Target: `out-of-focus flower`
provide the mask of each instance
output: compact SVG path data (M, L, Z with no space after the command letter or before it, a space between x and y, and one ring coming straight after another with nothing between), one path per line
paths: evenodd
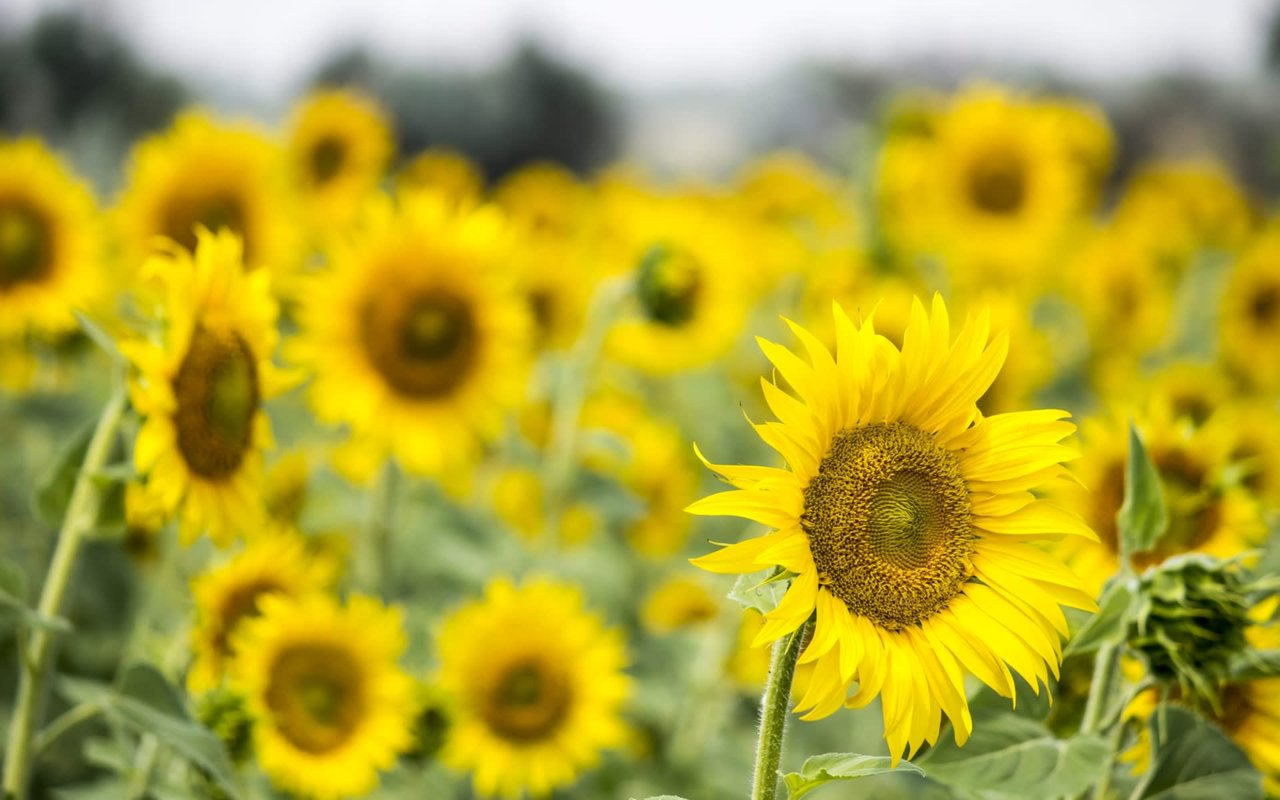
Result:
M1260 391L1275 394L1280 388L1280 226L1267 231L1252 242L1233 268L1222 302L1220 328L1221 352L1224 360L1246 384Z
M720 604L700 581L689 578L678 577L667 580L650 593L641 610L641 618L646 628L652 632L662 634L690 627L715 618L721 610Z
M409 161L397 174L396 183L400 190L430 190L442 194L452 202L468 204L476 202L483 195L485 182L484 177L477 166L463 154L450 148L436 147L422 152Z

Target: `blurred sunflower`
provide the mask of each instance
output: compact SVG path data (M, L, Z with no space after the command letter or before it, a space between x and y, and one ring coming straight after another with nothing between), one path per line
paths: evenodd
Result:
M187 677L188 690L197 694L212 690L221 683L228 663L234 656L232 641L241 624L260 614L260 601L266 596L276 594L294 598L328 589L334 575L328 567L308 554L301 538L293 534L271 534L255 540L226 563L205 572L193 580L191 588L196 607L196 624L192 632L192 648L195 658Z
M571 236L580 224L590 197L588 189L570 172L560 165L548 162L537 162L522 167L505 177L494 190L493 199L508 215L514 227L537 234L560 237Z
M153 249L155 237L167 237L188 250L195 250L199 226L215 232L225 229L242 237L245 265L250 271L266 267L275 275L276 291L283 291L282 280L292 272L300 260L302 243L297 212L297 198L291 187L282 153L267 137L251 126L219 124L201 112L188 112L178 117L169 131L149 137L133 149L127 185L115 210L127 267L131 270L144 262Z
M322 235L349 224L355 219L361 203L376 189L393 154L394 145L388 119L372 98L347 90L324 90L310 94L294 111L287 142L288 157L314 232Z
M770 613L754 644L777 640L803 626L816 612L816 623L799 663L814 663L811 683L798 705L813 719L881 697L886 739L893 762L938 737L943 712L952 721L957 744L964 744L973 726L962 678L967 671L1007 698L1016 692L1010 666L1037 691L1059 667L1067 626L1059 605L1093 609L1095 605L1069 570L1038 547L1040 541L1067 535L1097 538L1080 519L1030 492L1065 472L1060 463L1077 455L1059 442L1075 430L1061 411L1031 411L983 417L975 405L998 373L1008 347L1004 334L990 340L986 314L967 323L952 342L945 304L935 295L931 317L917 300L900 349L876 334L870 320L858 327L835 305L838 347L834 357L810 332L792 324L809 360L761 338L761 348L797 396L762 380L765 396L780 421L754 425L761 438L783 456L789 468L708 465L737 489L706 497L689 507L691 514L739 516L776 529L693 561L712 572L747 573L778 566L796 575L779 605Z
M718 617L722 606L701 582L687 577L676 577L663 582L650 593L641 609L641 619L646 629L653 633L664 634L694 626Z
M1196 253L1203 249L1234 251L1245 243L1255 224L1255 215L1246 196L1230 172L1221 164L1206 159L1180 162L1157 162L1145 165L1136 170L1121 196L1114 214L1116 224L1147 240L1163 257L1163 264L1176 271L1184 269Z
M546 514L544 502L545 487L539 473L529 468L514 466L502 469L494 480L492 500L492 508L499 518L528 543L537 543L545 530ZM557 543L569 546L580 544L590 538L599 529L599 520L589 504L573 503L560 513Z
M475 203L484 194L485 180L478 166L459 151L443 147L436 147L424 151L416 156L397 173L396 183L399 190L431 190L441 193L455 203Z
M608 335L607 350L617 361L652 373L664 374L704 366L727 353L739 335L749 306L743 290L761 278L751 254L743 249L744 242L730 221L718 216L696 197L654 199L627 205L632 211L618 218L621 254L617 267L634 272L634 313L620 318Z
M493 208L461 209L442 195L423 192L403 194L397 207L384 197L371 204L366 223L357 234L334 243L329 253L330 269L303 288L299 316L303 332L292 344L291 355L316 371L309 398L318 416L325 422L350 424L355 433L389 450L409 472L438 476L479 456L483 444L500 433L506 416L523 398L530 354L530 316L502 269L509 244L500 215Z
M1280 389L1280 226L1258 236L1233 267L1222 303L1220 329L1220 346L1223 359L1248 385L1265 392L1273 393Z
M1280 418L1271 402L1252 399L1245 399L1228 402L1217 408L1206 424L1212 431L1209 435L1229 442L1228 461L1237 473L1233 478L1270 508L1280 507Z
M618 747L627 740L627 729L619 712L630 691L630 681L622 672L626 659L620 635L584 609L581 595L572 587L538 580L517 588L501 578L488 585L484 599L463 606L445 620L439 634L440 658L439 685L454 701L453 726L442 757L447 765L471 772L477 793L514 798L525 792L541 797L572 783L578 774L598 762L602 749Z
M108 283L95 202L87 186L35 138L0 142L0 340L14 340L27 335L49 339L73 330L78 326L72 310L93 311L105 299ZM13 384L22 384L15 369ZM15 368L21 356L14 355Z
M294 599L272 593L258 600L259 615L240 624L231 642L236 655L230 666L231 686L244 694L255 719L253 738L258 762L275 785L304 797L329 800L369 794L377 785L379 772L393 767L398 755L412 747L416 710L414 681L396 665L405 648L402 613L368 597L354 596L341 608L331 597L319 594Z
M1135 420L1146 450L1161 477L1169 516L1169 529L1153 551L1133 554L1132 565L1140 570L1179 554L1196 552L1228 559L1259 543L1267 532L1257 503L1244 488L1221 480L1229 462L1234 433L1219 426L1194 429L1176 416L1171 403L1156 398L1149 402L1149 412ZM1083 456L1072 468L1079 482L1063 482L1055 487L1055 497L1081 515L1099 533L1099 541L1063 540L1056 552L1069 563L1091 592L1099 593L1106 581L1120 570L1120 544L1116 518L1124 499L1124 481L1128 456L1128 423L1119 414L1088 419L1082 424Z
M229 231L213 234L201 229L194 256L172 245L145 263L144 277L157 279L162 287L161 312L164 329L159 339L137 339L121 343L121 350L139 370L130 387L132 405L144 418L134 449L135 466L147 479L147 488L169 515L180 509L180 532L187 543L206 532L221 546L238 535L253 534L263 519L259 485L262 451L272 445L272 432L262 402L288 387L290 379L271 362L277 340L277 309L267 272L245 273L240 239Z

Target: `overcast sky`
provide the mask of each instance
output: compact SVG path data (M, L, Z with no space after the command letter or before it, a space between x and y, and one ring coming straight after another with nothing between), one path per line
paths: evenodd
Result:
M328 51L360 41L388 54L423 63L479 66L501 58L520 37L531 34L618 87L644 91L697 83L732 84L753 81L796 59L817 55L874 64L935 53L1044 64L1079 78L1133 77L1172 67L1193 68L1221 76L1241 77L1257 70L1264 28L1275 0L788 0L763 4L739 0L652 0L637 4L594 0L366 0L357 3L334 0L200 0L88 0L82 5L113 20L152 60L188 75L213 76L217 83L235 83L264 100L293 89ZM21 24L47 8L70 5L64 0L0 0L0 23Z

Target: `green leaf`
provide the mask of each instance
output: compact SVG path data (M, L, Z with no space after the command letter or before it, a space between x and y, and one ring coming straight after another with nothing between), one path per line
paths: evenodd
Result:
M1229 668L1232 683L1277 677L1280 677L1280 649L1268 649L1264 650L1246 650L1233 656Z
M20 567L9 561L0 561L0 621L7 622L29 628L43 628L53 631L65 633L71 630L70 624L62 617L47 617L42 615L28 605L24 599L26 592L26 578Z
M1150 800L1219 800L1226 797L1235 800L1260 800L1264 796L1261 776L1243 752L1216 727L1189 711L1175 706L1164 706L1153 715L1151 729L1163 731L1156 753L1156 763L1145 779L1140 798Z
M1105 644L1118 643L1124 639L1128 626L1134 615L1136 594L1131 581L1121 579L1113 582L1104 593L1099 603L1100 608L1072 637L1064 652L1064 659L1073 655L1092 653Z
M1134 553L1152 550L1167 531L1168 525L1168 513L1159 474L1151 460L1135 427L1131 421L1129 429L1129 456L1127 461L1123 504L1117 515L1117 525L1121 541L1121 548L1127 564L1127 558Z
M172 749L207 773L232 798L238 797L233 766L223 744L211 731L190 718L182 701L182 695L150 664L134 664L127 669L117 691L105 696L104 710L123 724L141 734L153 734L160 743Z
M1082 793L1100 778L1109 761L1109 746L1100 736L1079 736L1066 740L1055 739L1040 723L1010 714L974 720L974 733L964 748L957 747L951 739L946 739L915 761L928 778L956 790L986 798L1054 798Z
M791 575L779 568L767 573L740 574L727 596L746 608L754 608L766 614L776 608L788 588L786 581Z
M891 759L886 756L874 756L846 753L832 753L808 758L798 773L789 773L783 776L791 800L797 800L812 791L831 782L868 777L894 771L909 772L924 774L918 766L906 761L900 762L896 771L891 765Z

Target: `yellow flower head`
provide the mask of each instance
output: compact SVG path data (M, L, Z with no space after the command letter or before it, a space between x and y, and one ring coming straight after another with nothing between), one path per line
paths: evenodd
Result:
M103 300L108 284L94 199L86 185L65 168L55 155L34 138L0 142L0 340L10 340L29 335L48 339L76 328L73 310L93 311Z
M515 227L540 235L566 237L572 235L580 224L590 196L586 187L568 170L554 163L538 162L520 168L503 179L494 190L494 201L507 212Z
M373 99L348 90L325 90L312 93L295 109L288 136L288 154L295 182L301 191L314 233L323 235L353 222L361 204L377 187L393 154L394 146L388 119Z
M474 203L483 195L485 184L484 177L478 166L460 152L449 148L437 147L426 150L415 157L397 174L397 185L400 190L429 190L437 192L457 203Z
M1260 235L1233 266L1221 307L1220 344L1223 359L1250 387L1272 394L1280 390L1280 225Z
M647 629L655 633L662 634L694 626L715 618L721 610L721 605L702 583L691 578L677 577L666 581L651 592L641 610L642 621Z
M758 645L793 633L816 613L816 624L799 663L814 663L810 684L799 704L809 719L827 716L842 706L860 708L880 695L890 756L895 760L938 738L942 713L950 717L957 743L964 744L972 728L963 675L971 673L1006 698L1016 692L1010 666L1035 689L1059 668L1067 626L1060 605L1093 610L1094 603L1068 569L1037 546L1040 541L1068 535L1096 538L1080 519L1031 492L1066 471L1060 464L1076 453L1059 442L1075 430L1061 410L1020 412L984 417L976 406L1003 364L1008 342L1003 334L991 340L987 314L968 321L953 340L942 298L935 296L931 315L916 301L900 349L876 333L870 319L856 326L836 304L836 355L799 325L791 325L807 358L763 339L760 346L794 394L762 380L765 397L779 421L754 425L761 438L782 455L787 467L708 465L737 489L703 498L688 508L694 514L739 516L775 529L693 561L712 572L745 573L781 566L795 577L755 640Z
M299 599L270 594L259 601L260 615L241 624L231 642L236 655L230 667L232 687L245 695L255 720L253 738L258 763L276 786L298 795L323 800L367 795L377 787L379 772L393 768L398 755L411 748L416 710L414 681L396 665L405 648L402 613L371 598L356 595L341 607L329 596L314 594Z
M439 634L441 660L438 683L454 702L453 726L442 757L447 765L472 772L477 793L514 798L525 792L539 797L572 783L578 774L596 764L603 749L619 747L627 740L627 729L619 712L631 689L623 670L626 659L621 637L584 609L581 595L573 587L542 581L529 582L519 589L504 579L489 584L484 599L461 607L446 619Z
M1181 269L1197 251L1206 248L1233 251L1245 242L1255 223L1254 213L1242 190L1230 172L1219 163L1206 160L1192 160L1181 162L1155 162L1137 170L1127 186L1115 211L1116 224L1129 229L1136 235L1143 236L1163 255L1170 266Z
M188 675L188 688L195 694L209 691L220 685L228 662L234 655L232 648L233 638L242 623L258 615L262 598L275 594L297 597L327 589L333 578L331 570L308 554L304 542L295 534L272 534L256 540L224 564L199 575L192 583L192 592L196 605L197 620L192 635L195 660Z
M1172 285L1162 268L1158 254L1148 243L1125 228L1111 226L1096 231L1074 257L1074 268L1067 286L1085 317L1096 358L1101 361L1116 364L1117 371L1131 372L1138 359L1151 352L1166 339L1172 308Z
M277 284L295 269L301 257L301 240L297 214L297 198L291 187L282 153L264 134L246 125L222 125L199 111L180 115L169 131L148 138L134 148L127 184L116 211L126 265L131 271L141 265L152 252L156 237L167 238L190 250L195 250L199 226L214 232L226 229L242 238L245 264L250 271L265 268L275 274Z
M367 224L357 233L333 244L329 254L331 267L304 289L299 315L304 333L293 344L292 355L315 370L309 400L322 421L349 424L357 435L387 447L408 471L438 476L479 456L482 445L500 433L505 415L524 398L531 325L526 308L501 271L509 242L499 215L494 208L464 209L435 193L402 194L398 208L385 198L371 206Z
M163 329L157 338L128 341L120 346L139 371L130 387L132 404L144 418L135 447L135 466L148 477L148 488L170 515L180 510L180 529L187 542L207 531L219 545L239 535L252 534L262 521L259 479L262 451L273 443L263 401L287 388L288 380L271 362L277 339L277 306L271 295L268 272L245 273L240 240L229 232L213 234L200 230L195 256L173 246L149 260L143 271L162 285L159 312Z

